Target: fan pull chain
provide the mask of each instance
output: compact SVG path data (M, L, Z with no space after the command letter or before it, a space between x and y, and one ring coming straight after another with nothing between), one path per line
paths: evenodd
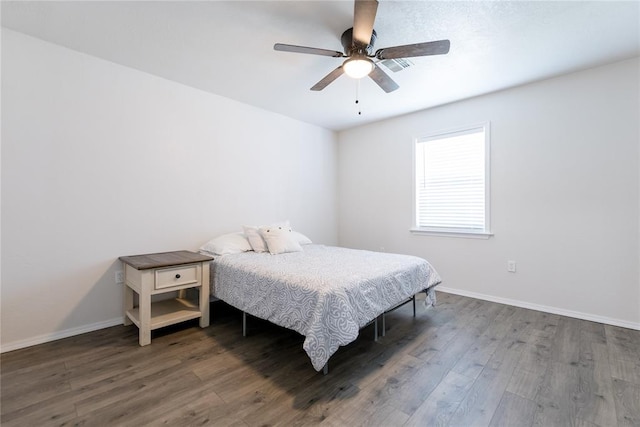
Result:
M356 97L355 102L357 109L358 116L359 115L361 115L361 110L359 102L359 93L360 83L360 79L357 79L356 82Z

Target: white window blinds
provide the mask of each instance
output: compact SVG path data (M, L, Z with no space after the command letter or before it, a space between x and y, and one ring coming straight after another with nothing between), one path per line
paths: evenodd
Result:
M415 150L415 227L419 230L426 230L468 233L488 233L488 125L482 125L419 139L417 140Z

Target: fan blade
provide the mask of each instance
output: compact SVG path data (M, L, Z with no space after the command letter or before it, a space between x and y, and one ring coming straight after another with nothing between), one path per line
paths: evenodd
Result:
M322 90L331 83L343 74L344 72L342 65L332 71L326 76L312 87L310 90L315 91L320 91Z
M342 52L324 49L315 48L311 47L300 46L278 43L274 44L274 50L279 51L310 54L326 56L335 57L343 57L344 55Z
M375 55L378 59L387 59L404 58L422 56L446 54L449 52L450 44L450 40L438 40L440 41L435 41L385 48L379 49Z
M372 80L387 93L389 93L399 88L398 84L376 65L373 71L368 75Z
M353 34L353 43L367 47L370 43L378 5L378 0L355 0Z

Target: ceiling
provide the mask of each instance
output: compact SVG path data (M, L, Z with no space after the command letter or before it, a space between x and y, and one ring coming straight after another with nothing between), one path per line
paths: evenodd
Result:
M412 59L413 66L398 72L384 70L400 85L400 89L387 94L368 78L358 81L342 76L322 91L314 93L308 89L343 61L337 58L273 51L276 42L342 51L340 36L353 22L353 1L107 1L31 2L2 0L2 26L44 40L193 87L333 130L340 130L562 74L640 55L640 2L530 1L403 1L380 0L375 26L378 36L375 48L446 39L451 41L450 54Z

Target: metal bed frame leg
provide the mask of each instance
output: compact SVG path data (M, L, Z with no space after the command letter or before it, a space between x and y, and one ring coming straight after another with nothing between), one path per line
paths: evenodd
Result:
M378 318L376 317L374 321L374 341L377 342L378 340Z
M323 375L327 375L328 373L328 362L326 362L323 368Z
M246 337L247 335L246 315L246 312L243 311L242 314L242 331L243 337Z
M412 298L413 306L413 316L415 319L416 315L416 301L415 294Z
M382 334L380 334L384 337L386 334L386 319L385 314L383 311L382 318Z

